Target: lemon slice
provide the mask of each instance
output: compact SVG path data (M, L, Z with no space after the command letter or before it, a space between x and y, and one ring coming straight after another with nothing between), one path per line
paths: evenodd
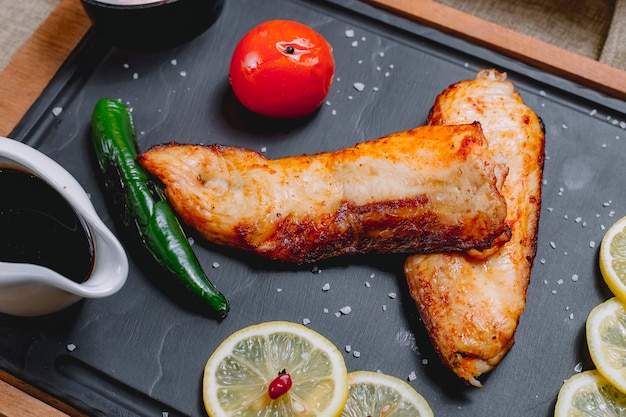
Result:
M362 417L366 416L375 417L387 416L392 417L430 417L435 416L426 400L406 382L395 377L380 373L365 371L356 371L348 374L349 394L341 417Z
M336 417L340 415L348 395L347 371L343 356L330 341L318 333L302 325L290 322L274 321L246 327L231 335L218 346L206 363L203 380L203 400L208 415L212 417L241 416L261 416Z
M566 380L559 392L555 408L554 417L621 417L626 416L626 395L618 390L596 370L590 370L575 375Z
M614 297L595 307L590 313L587 319L586 328L587 343L592 360L600 373L619 390L626 393L626 307L621 301Z
M609 288L616 297L626 302L626 217L622 217L608 229L603 238L601 245L599 259L600 269L604 280Z

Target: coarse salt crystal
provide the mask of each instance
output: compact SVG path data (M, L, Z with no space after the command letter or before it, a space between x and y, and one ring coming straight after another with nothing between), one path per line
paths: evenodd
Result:
M219 262L215 261L212 263L212 267L215 268L219 268L220 266Z
M62 113L63 109L63 108L59 106L52 108L52 113L55 117L60 115Z
M388 294L388 297L391 299L395 299L397 296L398 295L394 292L392 292Z
M354 30L350 29L347 29L345 32L345 36L349 38L351 38L355 36L355 34Z
M425 359L421 359L423 360L421 361L423 365L427 365L429 362L427 358L423 358Z
M577 274L573 274L571 278L571 279L573 282L577 282L579 279L579 275Z
M572 313L570 313L569 318L571 320L575 319L574 318L574 314Z
M555 249L556 247L556 243L552 241L549 242L551 243L549 243L552 248Z
M277 292L281 292L284 290L281 288L277 288L276 290Z
M71 343L66 346L67 350L71 352L75 350L77 346L75 344Z
M263 153L267 152L267 147L263 146L261 149L262 154Z
M302 321L303 325L307 326L308 325L311 323L310 319L306 318L305 317Z
M133 78L134 79L138 79L139 77L139 75L136 71L135 74L134 72L132 76Z
M408 381L414 381L417 377L415 372L413 370L408 376Z
M184 71L180 71L180 73L179 73L181 77L185 77L187 76L187 72L183 70Z
M366 287L368 288L372 287L371 286L370 282L366 281L365 284Z
M353 355L355 358L359 358L361 355L360 351L355 351L354 350Z
M578 373L582 372L583 368L583 364L582 362L578 362L574 367L574 371Z
M326 315L329 311L329 309L328 308L324 308L323 311Z
M595 248L595 241L590 241L589 246L591 248Z
M176 66L177 64L177 60L175 59L171 59L170 63L172 64L170 65Z
M349 351L350 353L352 349L351 345L346 345L345 347L345 351L349 353Z
M387 309L387 305L383 305L382 307L382 311L384 311L384 313Z
M361 82L355 82L353 85L354 88L358 91L363 91L365 87L365 85Z
M346 315L350 314L352 311L352 310L350 306L344 306L346 307L342 307L339 311L341 314Z
M322 288L322 291L329 291L330 289L330 285L329 283L325 283Z
M562 285L564 283L563 279L559 279L557 282L558 285Z
M336 313L335 311L335 316L338 317L342 316L341 315L341 312L337 311Z
M593 116L597 114L597 110L595 109L594 109L588 114L591 116Z
M357 47L358 45L358 40L357 42L356 40L352 42L351 45L353 47Z

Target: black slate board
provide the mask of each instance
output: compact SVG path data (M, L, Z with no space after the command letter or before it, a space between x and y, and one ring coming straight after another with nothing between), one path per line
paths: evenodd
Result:
M171 50L151 53L132 53L105 46L91 31L11 135L42 150L70 171L89 193L99 213L127 246L131 267L129 279L122 291L106 299L85 301L56 315L33 319L0 316L0 366L94 416L204 416L200 381L204 364L217 345L229 334L245 326L267 320L310 321L309 327L322 333L343 350L349 370L379 370L409 381L429 402L437 416L551 416L561 382L576 372L576 367L591 368L584 340L584 323L589 310L611 295L602 283L597 264L597 251L605 229L626 213L626 201L621 180L626 174L626 104L356 1L228 0L218 21L204 35ZM262 151L269 157L333 150L422 124L437 94L455 81L474 77L477 70L490 66L507 72L525 100L545 121L547 138L545 174L538 252L528 293L528 303L517 333L517 343L495 371L482 378L484 389L468 387L441 366L428 340L404 281L401 255L343 258L303 267L285 266L196 241L194 248L214 283L227 295L233 305L230 315L223 322L197 314L163 281L163 275L118 227L115 213L107 206L89 141L89 118L96 100L104 96L122 99L132 108L141 148L168 141L233 144ZM227 76L230 55L240 37L259 22L277 18L298 20L315 28L333 44L337 74L327 101L316 114L300 123L265 121L244 111L230 92ZM335 315L344 305L353 308L349 315ZM362 92L352 87L356 81L366 85Z

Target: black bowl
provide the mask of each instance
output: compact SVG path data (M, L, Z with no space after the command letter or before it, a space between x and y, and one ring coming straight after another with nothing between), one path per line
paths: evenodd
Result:
M103 40L115 46L125 49L143 51L166 49L185 42L201 34L212 25L219 16L223 7L224 0L81 0L82 5L93 23L98 37Z

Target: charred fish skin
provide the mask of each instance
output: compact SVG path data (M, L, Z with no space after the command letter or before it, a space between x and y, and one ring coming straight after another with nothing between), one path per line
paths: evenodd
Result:
M393 134L337 151L269 160L257 152L233 146L168 144L156 146L139 156L139 163L163 182L168 198L183 220L208 241L252 252L269 259L298 264L309 263L332 257L361 253L427 253L445 251L485 250L508 239L510 235L506 222L506 203L498 188L502 181L497 174L504 172L493 159L479 123L457 126L425 126Z
M474 80L461 81L449 87L438 96L428 118L429 124L442 125L480 121L492 152L506 160L509 169L502 188L507 204L506 221L512 232L510 240L481 259L463 254L410 255L405 264L405 273L411 295L415 302L431 340L443 363L461 378L476 386L481 386L478 377L496 367L513 345L515 332L526 305L526 294L533 262L536 252L544 158L545 136L542 121L523 101L505 74L492 70L484 70L479 72Z

